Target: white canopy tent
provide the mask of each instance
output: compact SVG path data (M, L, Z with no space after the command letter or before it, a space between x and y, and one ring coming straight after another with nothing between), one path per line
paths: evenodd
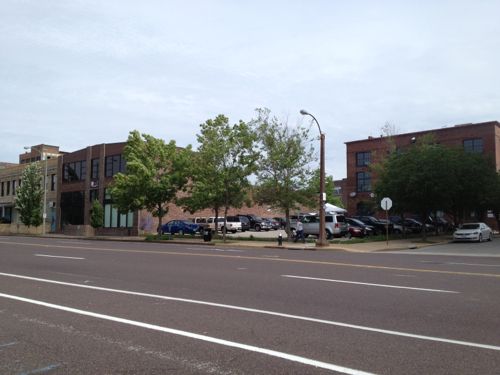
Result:
M348 211L345 209L332 204L326 203L325 204L325 212L328 213L344 213Z

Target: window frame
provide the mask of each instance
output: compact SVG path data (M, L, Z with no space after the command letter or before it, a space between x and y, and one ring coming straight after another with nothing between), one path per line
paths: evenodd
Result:
M356 152L356 166L358 167L362 167L369 166L371 163L371 151L364 151L360 152Z
M369 172L364 171L362 172L357 172L356 175L356 191L360 193L365 192L370 192L372 191L371 180L371 173Z

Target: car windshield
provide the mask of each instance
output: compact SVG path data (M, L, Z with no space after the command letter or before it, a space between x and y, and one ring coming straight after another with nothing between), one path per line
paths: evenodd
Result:
M364 225L362 226L366 225L361 221L357 219L351 218L349 220L359 225Z
M191 225L192 223L186 220L184 220L180 222L182 222L182 223L187 225Z
M463 224L461 227L461 229L477 229L479 228L479 224Z

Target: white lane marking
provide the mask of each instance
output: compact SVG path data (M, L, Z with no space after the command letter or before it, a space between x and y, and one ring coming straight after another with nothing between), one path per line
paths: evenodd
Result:
M475 266L492 267L500 267L500 265L498 264L494 265L490 264L483 264L469 263L465 263L451 262L446 264L457 265L464 265Z
M249 268L239 267L241 268L237 268L237 270L246 270Z
M59 240L55 241L58 243L74 244L85 245L89 245L93 244L91 242L79 241L60 240Z
M412 278L416 278L416 276L414 275L396 274L393 276L400 277L405 277Z
M460 292L445 290L433 289L421 288L401 286L394 285L380 284L369 283L340 280L320 278L308 277L289 275L281 275L282 277L302 279L308 280L323 281L339 283L351 284L360 285L380 287L412 290L432 292L446 293L459 294Z
M18 344L18 342L17 341L13 341L13 342L6 343L4 344L0 344L0 348L2 348L12 346Z
M370 373L333 364L319 361L295 355L236 342L180 330L141 322L117 317L78 309L17 296L0 293L0 297L19 301L77 314L139 327L143 328L172 334L212 343L267 355L287 360L338 372L346 374L359 375L369 375Z
M76 257L62 256L58 256L42 254L34 254L34 256L43 257L57 258L70 259L80 260L84 260L86 258Z
M389 330L334 321L320 319L301 316L271 311L217 303L197 300L187 299L175 297L158 295L129 291L106 288L44 279L5 273L0 272L0 276L12 277L61 285L77 287L110 292L124 294L168 300L217 307L256 313L317 323L342 327L397 336L444 343L500 351L500 346L491 345L436 337Z
M215 248L214 251L225 252L244 252L244 250L240 250L228 249L221 249Z

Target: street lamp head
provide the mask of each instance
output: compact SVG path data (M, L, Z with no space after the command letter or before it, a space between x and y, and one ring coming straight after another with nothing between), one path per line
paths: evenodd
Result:
M300 111L301 116L302 115L309 115L309 114L306 110L302 109Z

